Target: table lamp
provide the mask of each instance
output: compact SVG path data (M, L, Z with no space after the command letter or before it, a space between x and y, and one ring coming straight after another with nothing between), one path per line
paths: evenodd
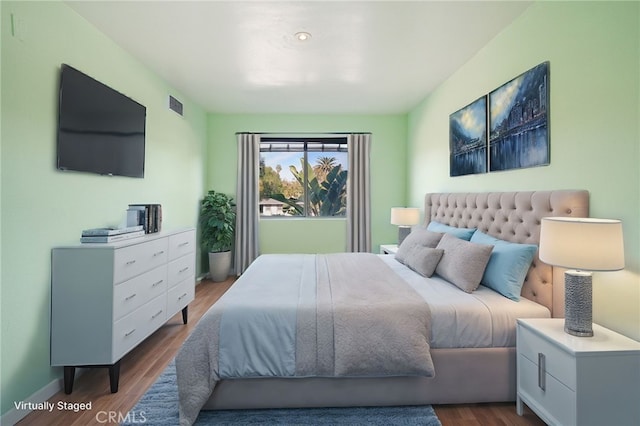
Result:
M419 208L395 207L391 208L391 224L398 225L398 244L399 246L406 237L411 231L411 226L415 225L419 223Z
M541 261L551 265L570 269L565 272L565 332L574 336L587 337L593 336L592 321L592 271L612 271L624 269L623 233L621 221L615 220L588 218L548 217L541 220L539 255Z

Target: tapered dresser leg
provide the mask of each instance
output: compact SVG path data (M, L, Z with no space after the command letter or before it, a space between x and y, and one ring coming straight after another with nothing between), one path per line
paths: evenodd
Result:
M109 373L111 393L117 393L118 391L119 383L120 365L120 361L119 361L114 364L110 366L109 367Z
M72 394L75 372L75 367L71 366L64 366L64 390L65 394Z
M188 320L188 306L186 306L186 307L182 309L182 314L183 324L187 324Z

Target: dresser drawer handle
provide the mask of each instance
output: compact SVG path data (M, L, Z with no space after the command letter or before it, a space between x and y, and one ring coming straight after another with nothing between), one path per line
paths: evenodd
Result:
M189 244L188 240L187 242L184 242L178 245L178 247L183 247Z
M158 281L153 284L152 283L152 287L155 287L163 283L164 280L162 279Z
M184 293L184 294L178 297L178 301L179 301L183 298L187 296L187 293Z
M126 301L133 299L135 296L136 298L136 295L138 294L135 293L131 294L132 295L126 297L125 300Z
M136 262L135 258L134 260L127 261L126 264L127 265L132 265L136 263Z
M164 254L164 250L162 250L153 254L153 257L156 257L161 255Z
M129 331L130 332L125 333L125 337L127 337L133 334L136 330L135 328Z
M184 268L180 270L179 269L179 273L183 273L189 270L189 267L186 267Z
M546 389L546 358L544 354L542 353L538 353L538 385L541 390L545 391Z
M154 315L150 318L154 319L158 317L163 311L164 310L161 310L159 311Z

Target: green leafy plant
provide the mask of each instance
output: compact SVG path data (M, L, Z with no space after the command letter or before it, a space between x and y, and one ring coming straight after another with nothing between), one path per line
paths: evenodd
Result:
M307 184L307 193L310 216L341 216L345 215L346 209L346 187L348 172L339 165L333 165L324 172L324 175L320 181L316 175L313 167L301 159L302 168L306 166L308 179ZM271 198L287 204L294 215L304 215L304 199L299 197L294 197L288 198L281 194L271 194ZM302 187L304 185L304 177L303 170L298 171L295 166L290 166L290 171Z
M236 216L235 203L232 197L222 193L210 190L201 202L200 216L201 232L201 242L202 248L208 252L217 252L230 251L233 244Z

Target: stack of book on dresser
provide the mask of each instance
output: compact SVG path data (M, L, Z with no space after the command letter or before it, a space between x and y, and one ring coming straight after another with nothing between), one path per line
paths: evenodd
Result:
M162 206L159 204L129 204L127 211L127 226L142 225L146 234L160 232L162 225Z
M107 243L120 241L133 238L137 238L146 235L142 225L133 226L122 228L97 228L82 230L81 243Z

